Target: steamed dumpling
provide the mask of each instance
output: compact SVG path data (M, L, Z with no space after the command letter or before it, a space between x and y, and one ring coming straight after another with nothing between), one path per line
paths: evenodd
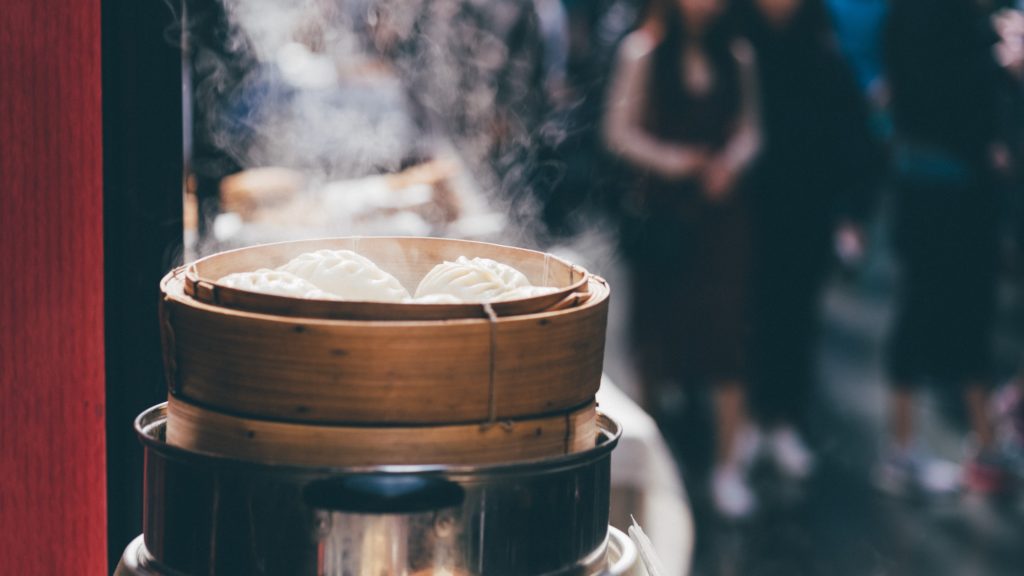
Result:
M457 259L457 263L467 264L484 268L497 276L507 289L521 288L530 287L531 285L528 279L523 273L509 265L490 259L477 257L470 260L463 256Z
M558 288L545 286L522 286L509 291L497 299L502 301L506 300L525 299L550 294L558 291Z
M219 279L218 283L228 287L251 291L290 297L320 299L333 299L332 295L328 294L306 280L289 272L277 270L261 269L251 272L232 273Z
M410 300L411 303L424 304L460 304L465 302L463 300L453 295L444 293L436 293L414 298Z
M394 277L381 269L370 260L349 250L332 250L325 249L300 255L277 269L291 273L306 280L321 289L345 300L400 302L409 298L409 293Z
M434 267L421 281L416 291L416 299L439 294L448 294L464 301L475 302L488 301L500 299L504 294L517 288L531 286L525 275L510 266L489 259L460 257L454 262L447 261Z

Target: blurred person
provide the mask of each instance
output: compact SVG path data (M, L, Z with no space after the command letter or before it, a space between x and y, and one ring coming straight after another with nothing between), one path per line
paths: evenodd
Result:
M638 181L627 201L632 220L624 226L624 251L632 272L632 329L645 406L653 411L668 382L681 377L685 383L705 382L712 387L717 443L710 495L716 508L724 517L741 518L753 513L757 503L746 480L739 440L747 426L746 399L747 282L749 262L749 213L745 174L758 149L760 137L754 55L748 43L738 38L724 17L725 3L719 0L657 0L651 3L641 26L622 41L618 52L604 129L607 146L637 170Z
M1005 463L994 448L994 432L988 409L988 390L992 377L992 335L1000 238L995 180L997 169L1005 167L1006 149L998 140L1000 72L993 57L994 36L973 0L894 0L886 32L885 58L894 127L894 243L902 274L902 291L889 344L888 373L893 386L890 410L891 446L877 473L882 488L901 493L914 487L929 488L926 463L913 448L913 403L915 386L927 378L957 386L962 392L971 431L971 454L962 474L966 489L983 492L1000 491L1006 484Z
M744 0L738 3L740 22L757 52L765 145L757 164L751 214L753 235L753 342L751 346L752 408L767 434L764 445L780 473L800 479L810 474L815 459L803 440L808 406L816 378L815 356L820 295L832 260L833 235L860 251L860 223L867 215L880 173L881 154L870 132L867 108L857 82L835 45L826 9L821 0Z

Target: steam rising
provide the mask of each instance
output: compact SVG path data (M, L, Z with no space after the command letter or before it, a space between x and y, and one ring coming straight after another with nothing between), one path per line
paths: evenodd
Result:
M196 38L192 44L196 118L213 148L241 167L281 166L301 170L315 182L328 178L351 178L375 171L395 169L407 151L408 143L416 141L407 117L393 112L402 109L402 95L393 79L383 76L367 79L358 78L358 67L368 62L367 54L360 48L353 25L334 3L315 0L222 0L224 34ZM336 81L344 73L356 79L345 82Z
M239 169L278 165L303 172L311 189L330 181L391 172L444 150L454 150L481 192L526 228L536 220L536 194L558 177L559 166L538 163L538 150L560 130L545 125L542 49L533 2L516 0L219 0L224 13L215 15L208 9L189 14L187 21L197 137L192 155L194 172L216 179ZM507 241L526 242L522 231Z

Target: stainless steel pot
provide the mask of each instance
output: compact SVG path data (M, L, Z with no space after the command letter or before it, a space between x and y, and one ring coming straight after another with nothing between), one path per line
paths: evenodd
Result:
M607 551L604 561L604 567L596 576L647 576L641 564L636 546L624 533L609 526ZM139 536L128 545L113 576L178 576L179 573L169 571L156 563L146 549L143 536Z
M135 428L146 449L144 540L153 564L169 574L207 575L222 574L313 576L511 575L518 576L597 574L604 568L608 528L610 454L620 435L619 425L606 416L599 416L601 435L595 447L582 453L530 462L484 466L389 466L369 468L309 468L256 463L180 449L165 443L166 405L158 405L139 415Z

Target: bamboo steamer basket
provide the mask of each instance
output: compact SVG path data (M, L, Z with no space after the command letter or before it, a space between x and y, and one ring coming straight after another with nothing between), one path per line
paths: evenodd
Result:
M202 302L242 310L314 318L365 320L443 320L459 318L488 318L489 312L482 305L473 303L449 304L429 304L301 299L248 291L218 284L218 280L228 274L281 266L300 254L322 249L350 250L366 257L391 274L412 294L421 280L435 265L447 260L453 261L460 256L488 258L511 265L524 273L533 285L557 288L553 292L539 296L491 303L490 308L499 317L533 313L572 306L587 287L587 271L547 253L481 242L435 238L397 237L347 237L266 244L219 253L203 258L186 267L184 288L186 294Z
M252 312L203 302L186 294L187 268L179 268L162 281L161 320L168 382L172 395L195 404L253 418L297 423L419 425L490 423L561 412L591 402L600 385L610 289L602 278L589 275L587 283L564 308L517 316L439 320L350 320ZM317 250L323 246L305 241L300 251ZM250 270L264 265L250 261Z
M203 453L268 464L321 467L424 464L471 465L519 462L576 453L594 447L598 431L596 405L592 402L563 413L493 423L431 426L377 426L323 425L255 419L205 408L172 396L167 407L167 442L174 446Z

